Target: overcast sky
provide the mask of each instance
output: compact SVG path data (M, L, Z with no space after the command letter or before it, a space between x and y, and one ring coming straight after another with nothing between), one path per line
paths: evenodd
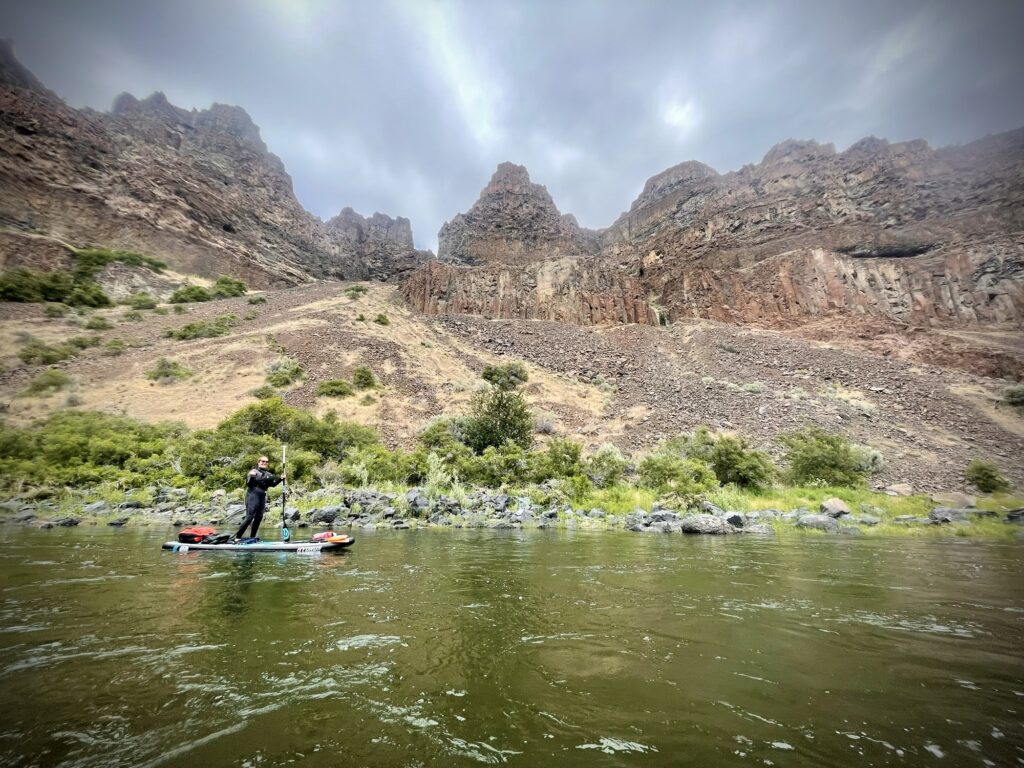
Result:
M325 220L347 205L366 215L377 211L411 218L417 246L436 249L436 233L445 220L470 207L500 161L526 164L534 181L546 185L559 208L593 229L607 226L633 201L647 178L683 160L698 159L724 172L761 159L771 146L787 138L812 138L844 148L868 134L899 141L921 136L937 147L1024 125L1024 4L1021 0L738 2L691 3L653 0L512 2L345 2L341 0L1 1L0 36L13 38L17 55L40 79L72 105L105 109L124 90L141 97L160 89L179 107L204 108L214 101L240 105L252 115L270 149L284 160L302 205Z

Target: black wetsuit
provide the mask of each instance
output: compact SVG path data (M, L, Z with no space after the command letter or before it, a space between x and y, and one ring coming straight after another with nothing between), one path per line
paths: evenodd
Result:
M246 477L246 515L234 538L241 538L244 531L252 523L251 536L256 537L260 525L266 508L266 493L268 488L279 485L283 480L267 470L258 468L251 471Z

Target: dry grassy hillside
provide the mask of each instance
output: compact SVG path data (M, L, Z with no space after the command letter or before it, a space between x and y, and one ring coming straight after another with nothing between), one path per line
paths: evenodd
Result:
M82 318L47 318L41 305L0 304L0 390L9 420L20 424L68 405L123 413L149 421L178 420L192 427L211 427L231 412L256 400L250 392L265 383L268 366L285 355L303 365L307 377L284 391L286 402L376 427L389 444L407 444L434 415L460 413L479 381L479 373L486 364L511 359L526 360L531 376L526 390L536 412L560 434L571 436L592 447L610 441L632 451L699 425L748 434L757 444L778 454L777 434L808 424L817 424L878 448L888 461L880 482L908 480L924 488L961 486L960 470L973 455L993 459L1016 482L1024 481L1024 419L998 401L1002 382L951 369L917 365L864 349L841 349L781 332L759 331L703 321L686 322L663 328L636 326L580 327L537 321L490 321L476 317L430 318L404 308L394 287L367 283L363 295L353 296L349 284L323 283L263 294L266 303L250 305L247 297L188 305L186 314L142 312L142 320L126 321L126 308L103 309L89 315L107 318L112 330L85 331ZM128 348L118 356L106 356L98 345L56 365L73 377L71 388L40 398L20 395L43 367L23 364L17 356L27 334L52 344L83 334L123 340ZM350 377L357 364L371 367L382 386L347 398L321 398L314 394L319 381ZM182 342L164 337L163 331L230 313L239 318L230 335ZM163 356L194 371L190 378L161 385L145 376ZM373 321L386 314L389 325Z

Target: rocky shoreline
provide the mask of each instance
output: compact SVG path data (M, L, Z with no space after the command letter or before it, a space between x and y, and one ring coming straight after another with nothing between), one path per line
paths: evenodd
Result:
M329 489L310 492L301 496L306 510L289 505L284 510L290 529L405 530L417 528L536 529L556 528L630 531L636 533L719 535L738 534L773 535L788 528L855 537L882 524L894 524L904 528L939 527L970 529L976 522L999 520L1019 528L1018 537L1024 537L1024 508L998 512L977 507L976 498L960 493L932 497L933 508L926 516L910 515L886 516L885 510L866 503L854 509L838 497L823 500L816 511L805 507L787 510L775 509L741 512L724 509L706 500L689 509L677 509L655 502L650 510L638 509L626 514L612 514L600 508L579 510L566 503L539 504L529 497L478 491L459 496L437 495L432 497L418 487L404 493L386 492L364 489ZM166 525L174 528L199 524L219 526L227 530L239 525L246 511L240 497L216 490L207 502L189 501L185 489L162 488L157 491L151 504L130 500L114 504L104 501L88 503L69 514L49 500L9 500L0 502L0 520L44 529L76 526L86 522L116 527ZM280 508L272 505L264 519L263 532L281 527Z

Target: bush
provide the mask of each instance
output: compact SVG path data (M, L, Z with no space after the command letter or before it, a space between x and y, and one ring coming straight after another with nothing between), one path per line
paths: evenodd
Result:
M586 473L593 485L599 488L608 488L617 484L622 480L629 465L619 449L613 445L605 443L589 459L586 464Z
M262 295L256 295L258 296L253 296L248 299L248 304L253 305L260 305L266 303L266 297Z
M385 326L390 325L390 321L387 315L383 313L380 313L375 317L374 322L380 325Z
M377 382L371 369L366 366L358 366L353 369L352 382L355 388L360 390L376 388Z
M131 310L124 313L121 318L123 322L137 322L143 320L143 316L141 312L135 310Z
M361 313L356 316L355 320L359 322L365 322L366 320L365 316Z
M67 316L70 310L68 306L62 303L47 303L44 312L46 317L51 318L61 318Z
M376 398L375 398L370 394L365 394L359 401L359 405L366 406L371 405L377 402Z
M63 271L40 272L24 268L18 268L0 274L0 300L12 302L64 302L73 290L73 278L71 274Z
M305 375L305 371L299 363L287 357L282 357L269 366L266 380L269 385L279 388L286 387L300 380Z
M174 304L178 304L194 302L203 302L210 301L214 298L209 291L201 286L188 285L177 289L172 294L168 302Z
M121 301L122 304L129 306L136 310L140 310L155 309L157 306L157 302L151 295L146 292L138 292L131 294Z
M86 248L75 250L75 277L80 280L91 280L107 265L114 262L122 263L128 266L141 267L158 273L168 266L162 261L133 252L106 249L102 248Z
M37 339L32 338L19 350L18 357L26 364L50 365L72 357L76 354L76 350L69 344L48 345Z
M317 396L330 397L347 397L354 394L353 386L346 381L340 379L338 380L328 380L320 382L317 387L316 392Z
M555 438L550 441L544 451L531 452L529 456L530 478L532 482L540 483L550 479L568 478L585 474L581 458L581 445L571 440L562 438Z
M69 345L77 350L83 350L100 345L100 337L96 335L92 336L76 336L68 339L67 344Z
M61 390L71 385L72 381L72 377L62 370L50 368L42 371L33 378L29 385L23 392L23 396L35 396L52 394Z
M108 356L119 356L126 350L126 343L121 339L111 339L105 344L101 354Z
M364 294L368 292L368 289L362 285L356 284L346 288L344 292L350 299L357 299Z
M112 302L97 283L86 281L88 282L77 283L68 295L64 299L64 303L74 306L84 306L96 308L110 306Z
M528 373L524 365L520 361L499 365L489 365L484 368L481 377L495 387L502 390L513 390L526 383L528 379Z
M250 391L249 394L261 400L265 400L279 396L278 390L268 384L266 384Z
M219 276L210 290L211 295L215 298L226 298L242 296L247 292L247 286L243 281L226 276Z
M154 368L146 372L146 377L151 380L154 380L161 384L168 384L176 382L191 376L193 372L176 361L165 358L160 358L157 362Z
M185 314L188 310L180 304L174 304L173 308L174 314L179 315Z
M817 484L841 487L855 487L863 485L867 474L863 467L863 463L851 443L840 435L828 433L817 427L809 427L803 430L782 436L780 440L788 449L785 459L788 465L786 476L789 482L796 485Z
M709 452L709 463L719 481L724 484L730 483L749 488L761 488L770 484L774 473L774 468L768 454L747 448L745 440L741 437L723 436L714 441Z
M203 338L211 338L226 335L237 322L237 318L234 314L219 315L215 320L190 323L178 329L172 329L165 331L164 336L180 340L189 340Z
M158 306L153 309L153 314L162 316L167 315L169 311L167 307L163 306ZM176 309L180 309L182 307L175 307Z
M84 327L89 330L108 330L114 327L109 321L102 317L98 316L94 316L89 318Z
M1009 484L1005 478L999 471L997 465L992 462L976 458L970 461L964 471L965 479L983 493L992 493L1009 489Z
M696 459L688 459L672 453L654 453L643 458L637 466L639 483L644 487L650 488L662 493L673 493L688 499L712 489L718 485L717 478L708 464Z
M1003 389L1003 400L1008 404L1019 409L1024 409L1024 385L1013 385Z
M470 403L469 413L462 426L465 443L476 453L480 454L489 446L499 447L508 440L528 450L533 443L533 420L525 398L521 392L497 389L475 393Z

